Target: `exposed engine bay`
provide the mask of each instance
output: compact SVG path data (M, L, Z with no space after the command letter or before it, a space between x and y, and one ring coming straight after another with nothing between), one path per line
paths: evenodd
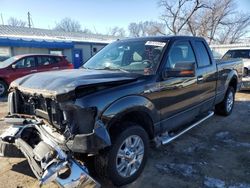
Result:
M9 110L10 114L23 114L42 119L45 123L44 128L52 135L53 139L62 145L66 145L72 152L77 152L91 154L95 154L101 149L111 144L110 138L108 133L106 129L101 121L96 119L96 110L94 107L86 108L82 108L78 106L72 102L63 102L59 103L54 99L46 98L32 94L25 94L15 90L9 94L8 100L9 106Z
M12 114L16 113L19 114L24 114L33 115L42 118L46 120L58 131L62 134L66 136L67 138L76 134L86 134L90 133L93 129L94 120L95 114L95 109L76 109L76 106L69 103L59 103L54 99L49 98L45 98L41 95L39 96L30 94L26 94L22 93L16 90L9 94L9 100L8 98L9 106L9 112ZM86 123L83 130L83 126L79 126L80 122L78 122L83 119ZM81 119L79 119L79 114L81 114Z

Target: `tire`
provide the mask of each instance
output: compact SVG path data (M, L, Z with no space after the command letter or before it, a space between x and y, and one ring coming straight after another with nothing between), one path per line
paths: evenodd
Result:
M7 144L3 142L0 141L0 157L21 157L19 158L23 157L23 155L21 151L15 146L11 144Z
M2 97L6 95L8 88L7 84L3 81L0 80L0 97Z
M122 125L128 127L123 130L112 139L112 147L107 150L95 158L95 169L98 176L102 179L111 181L115 186L121 186L133 182L140 175L144 168L146 163L148 154L149 140L148 136L145 130L141 127L134 123L127 122ZM130 142L133 146L137 140L138 141L135 148L131 147L137 152L130 151L125 149L128 149L127 144ZM142 147L145 152L142 154L137 156L137 154L142 153ZM118 157L118 150L122 155ZM128 172L131 168L130 173ZM117 169L120 167L120 170ZM138 165L136 168L136 164Z
M220 115L227 116L231 114L234 106L235 96L235 91L233 87L229 86L229 87L223 100L223 101L215 106L215 110L216 114Z

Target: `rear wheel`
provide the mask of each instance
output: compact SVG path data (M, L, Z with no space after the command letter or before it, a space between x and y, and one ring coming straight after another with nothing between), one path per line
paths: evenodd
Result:
M145 130L141 127L133 123L127 122L129 123L125 123L128 127L120 132L112 141L113 143L109 151L106 151L101 155L96 158L96 170L99 176L102 178L104 177L112 182L114 185L119 186L127 184L133 182L141 173L144 168L147 159L148 151L148 136Z
M229 86L229 87L223 100L223 101L215 106L215 110L217 114L226 116L230 115L233 109L235 97L235 91L233 87Z
M0 97L4 97L2 96L6 95L8 88L7 84L3 81L0 80Z

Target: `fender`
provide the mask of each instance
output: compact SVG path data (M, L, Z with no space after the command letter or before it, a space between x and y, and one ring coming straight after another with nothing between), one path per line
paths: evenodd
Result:
M227 79L225 83L225 89L224 94L226 92L230 82L234 77L237 81L238 84L238 75L237 71L233 69L232 72L231 70L227 77Z
M155 106L150 100L143 96L134 95L130 95L119 99L114 102L105 109L103 111L100 116L102 121L106 124L109 122L110 122L111 119L120 117L124 114L134 111L142 111L147 113L151 118L154 124L160 121L160 116L157 109L156 110Z

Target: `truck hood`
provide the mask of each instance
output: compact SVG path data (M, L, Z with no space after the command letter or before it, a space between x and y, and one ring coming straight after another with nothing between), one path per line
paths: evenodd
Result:
M87 88L99 85L103 86L108 85L118 85L134 81L138 78L138 74L119 72L121 71L99 70L75 69L70 70L52 71L33 74L20 78L11 83L10 89L17 89L25 93L37 95L41 95L44 97L62 98L62 95L64 96L63 98L67 98L75 96L75 90L78 88Z

